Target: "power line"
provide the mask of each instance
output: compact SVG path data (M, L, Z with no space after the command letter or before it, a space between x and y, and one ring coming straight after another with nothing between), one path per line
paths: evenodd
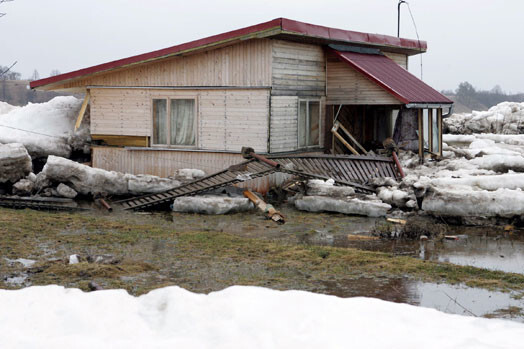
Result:
M27 130L14 127L0 124L0 127L4 127L7 128L21 131L35 134L60 139L67 138L63 136L58 136L46 134L34 131Z
M420 51L422 51L418 31L414 17L410 8L410 6L408 2L405 2L408 8L409 13L414 27L417 38L418 43ZM423 64L422 55L420 55L420 66L421 70L420 72L421 76L421 80L423 80Z

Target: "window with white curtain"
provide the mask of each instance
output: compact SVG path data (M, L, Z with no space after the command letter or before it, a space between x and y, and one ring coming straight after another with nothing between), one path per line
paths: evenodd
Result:
M153 145L160 145L185 146L196 146L196 122L195 99L153 99Z
M320 146L320 101L316 100L299 100L298 117L298 148L315 147Z

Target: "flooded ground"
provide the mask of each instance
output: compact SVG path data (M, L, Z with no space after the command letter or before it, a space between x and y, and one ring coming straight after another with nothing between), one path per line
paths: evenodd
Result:
M386 219L342 215L325 213L315 214L299 212L290 207L283 207L282 211L286 217L286 224L278 225L266 220L258 214L240 214L228 215L226 220L223 216L204 216L173 213L164 215L164 219L173 221L176 230L202 230L228 232L241 236L283 240L288 242L339 247L352 247L372 251L379 251L402 255L415 256L424 260L433 260L508 272L524 274L524 230L506 230L502 227L480 227L448 226L447 234L457 236L457 240L406 241L377 239L370 234L378 224L384 224Z
M266 219L257 212L221 216L169 213L90 213L60 214L0 209L0 274L4 287L13 288L53 283L86 289L88 282L94 281L106 288L124 288L134 294L141 294L153 288L175 284L196 292L212 292L234 284L255 285L281 289L300 289L345 297L364 296L428 307L451 313L475 316L507 318L522 321L524 282L523 261L524 243L523 234L517 230L498 228L474 228L449 226L447 233L460 236L458 240L401 241L380 239L369 233L386 220L331 214L315 214L300 212L285 206L280 209L286 217L286 224L280 225ZM447 263L484 268L519 274L507 274L454 266ZM68 256L77 253L81 256L81 264L67 265ZM100 264L89 262L86 257L97 258L101 256L108 261Z
M349 247L411 256L425 260L437 261L515 273L524 274L524 232L518 230L489 227L465 227L449 226L448 234L457 236L457 240L402 241L378 239L370 234L378 224L383 224L386 220L366 217L351 217L335 214L304 214L289 208L283 208L288 221L285 225L279 226L263 220L249 219L245 221L240 215L231 220L221 220L216 217L203 217L203 221L198 224L203 227L236 233L243 236L262 237L273 239L283 239L300 243L324 246ZM343 297L363 296L380 298L385 300L423 306L454 314L477 316L506 318L524 322L524 303L516 293L497 292L460 285L453 285L422 282L405 279L386 279L381 280L360 278L341 282L326 282L321 285L323 292ZM173 221L177 223L177 229L185 229L183 222L187 217L179 214L172 214Z
M490 291L484 289L469 287L462 285L454 285L415 281L408 279L371 279L361 278L354 280L348 280L341 282L329 282L323 283L323 292L341 297L372 297L399 303L406 303L436 309L447 313L479 317L501 318L510 319L515 321L524 322L524 302L517 293Z

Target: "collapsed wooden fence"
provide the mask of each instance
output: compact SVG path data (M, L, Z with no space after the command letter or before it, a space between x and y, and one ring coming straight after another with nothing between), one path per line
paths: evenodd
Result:
M115 202L125 210L142 210L168 204L178 197L202 193L278 172L287 174L306 179L333 179L336 185L352 186L358 193L374 193L374 188L368 185L369 179L377 177L385 177L400 178L399 170L393 160L389 158L376 156L360 156L352 155L348 156L316 155L307 156L301 155L270 156L266 158L250 152L252 158L243 162L208 176L163 192L135 197Z

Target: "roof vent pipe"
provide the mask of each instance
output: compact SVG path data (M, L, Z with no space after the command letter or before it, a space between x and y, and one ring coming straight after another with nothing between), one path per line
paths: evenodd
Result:
M397 10L398 14L397 31L397 37L400 37L400 10L401 4L406 3L407 5L407 2L403 0L399 0L398 4L398 8Z

